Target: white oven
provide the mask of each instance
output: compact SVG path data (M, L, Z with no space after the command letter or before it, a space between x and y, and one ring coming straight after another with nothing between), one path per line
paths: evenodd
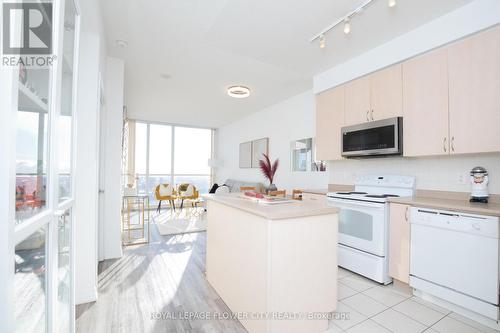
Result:
M385 209L386 205L383 203L379 203L336 198L330 198L329 200L332 204L341 209L339 215L339 244L340 244L383 257L385 254L385 234L387 230L385 218Z
M340 266L369 278L380 283L389 284L392 280L388 273L389 256L388 251L388 231L389 219L387 198L398 196L412 196L414 192L415 177L388 175L359 175L356 180L354 192L331 192L327 194L327 204L340 208L339 217L338 244L338 262Z

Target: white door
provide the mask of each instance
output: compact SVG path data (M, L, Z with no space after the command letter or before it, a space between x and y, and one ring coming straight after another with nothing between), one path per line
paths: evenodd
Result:
M339 216L339 243L359 250L380 256L385 256L385 217L385 204L358 201L339 199L330 199L329 201L332 205L341 209Z
M0 252L0 332L74 332L73 271L73 252L72 211L74 204L73 170L75 134L74 130L74 119L76 84L76 53L78 43L79 17L77 7L73 0L66 0L52 3L32 3L36 8L21 8L21 10L42 18L42 22L48 25L47 33L52 35L52 53L47 56L56 56L53 63L43 67L28 64L19 67L5 66L1 68L0 119L0 154L2 158L0 165L0 230L2 246ZM18 14L18 20L11 22L10 28L21 31L25 23Z

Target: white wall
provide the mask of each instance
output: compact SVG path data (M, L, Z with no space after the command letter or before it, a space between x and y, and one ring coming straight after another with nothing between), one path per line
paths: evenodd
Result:
M295 188L325 188L328 183L328 172L290 172L290 145L291 141L315 136L314 97L310 90L226 126L218 129L216 140L216 152L217 158L223 160L223 167L218 169L216 173L216 178L219 183L228 178L250 181L257 181L268 185L258 169L239 169L239 143L269 136L269 151L271 159L280 158L280 166L275 177L275 183L279 189L285 188L288 192Z
M329 163L330 177L329 182L332 184L353 184L355 179L355 174L366 174L370 173L385 174L408 175L415 176L417 181L416 185L418 189L422 189L466 192L470 191L468 173L474 166L483 166L489 171L490 177L490 182L489 187L490 193L500 194L500 154L478 154L476 155L446 156L438 157L414 158L390 157L392 158L374 158L353 160L333 161ZM461 175L466 181L466 183L462 183L458 180Z
M97 147L99 131L97 126L98 116L98 107L97 86L99 70L99 38L95 35L87 33L81 33L81 43L79 63L80 70L79 81L79 88L77 116L77 147L75 177L76 203L74 212L75 222L75 263L76 300L78 304L96 300L97 286L97 241L96 237L97 223L98 163L98 151Z
M346 82L396 63L401 62L412 57L482 30L500 23L500 0L476 0L456 10L436 19L386 43L314 77L314 92L318 93Z
M103 115L105 127L104 134L101 138L104 143L104 166L104 186L104 212L100 237L104 239L102 251L104 259L108 259L121 257L122 253L121 238L121 169L122 137L124 94L124 61L116 58L107 57L105 88L105 111Z
M417 177L417 189L427 189L466 192L470 189L469 183L459 183L460 176L468 182L467 173L475 166L484 166L490 173L490 192L500 194L500 154L484 154L415 158L394 157L386 158L353 159L329 162L327 173L291 173L290 168L290 144L292 140L314 136L315 107L314 98L312 91L308 91L219 129L217 133L217 142L216 151L217 157L223 161L224 166L217 170L216 178L219 183L228 178L265 182L258 169L240 169L238 165L239 143L263 137L270 137L270 154L273 159L279 157L281 164L276 176L276 183L279 188L285 188L289 191L294 188L325 188L330 184L342 184L353 185L356 174L366 174L371 173L408 175Z
M75 283L75 303L80 304L97 300L97 287L98 283L97 272L97 225L98 207L97 203L98 187L98 141L99 133L98 118L98 76L105 73L106 45L99 4L98 0L86 0L79 2L81 14L80 39L78 74L78 87L76 121L77 128L75 180L75 205L73 213L75 223L74 227Z

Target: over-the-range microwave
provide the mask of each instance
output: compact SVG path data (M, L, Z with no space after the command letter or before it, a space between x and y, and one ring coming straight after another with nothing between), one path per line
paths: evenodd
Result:
M377 121L373 121L356 125L343 127L341 131L342 141L342 156L349 157L364 157L390 155L401 155L403 148L403 137L402 133L403 127L403 120L401 116Z

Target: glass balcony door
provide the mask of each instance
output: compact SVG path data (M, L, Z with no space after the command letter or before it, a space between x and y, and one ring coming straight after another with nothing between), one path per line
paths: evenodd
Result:
M72 256L73 232L72 209L74 205L73 170L75 134L73 117L75 108L76 86L76 58L78 43L79 14L74 0L51 1L52 15L47 15L47 6L40 5L40 12L45 13L45 18L52 17L51 26L53 53L56 59L51 66L41 67L27 66L0 68L0 80L3 84L0 94L0 153L2 159L0 167L0 241L3 245L0 250L0 332L74 332L73 267ZM11 29L22 29L23 21L11 21Z
M123 172L124 185L133 176L133 182L139 194L145 194L149 196L151 206L156 207L158 203L155 197L155 189L160 184L171 184L176 188L181 184L186 183L193 184L200 193L209 193L211 177L211 169L207 164L212 155L212 129L193 128L156 123L138 122L134 126L134 140L128 144L134 146L133 163L128 162L129 168Z

